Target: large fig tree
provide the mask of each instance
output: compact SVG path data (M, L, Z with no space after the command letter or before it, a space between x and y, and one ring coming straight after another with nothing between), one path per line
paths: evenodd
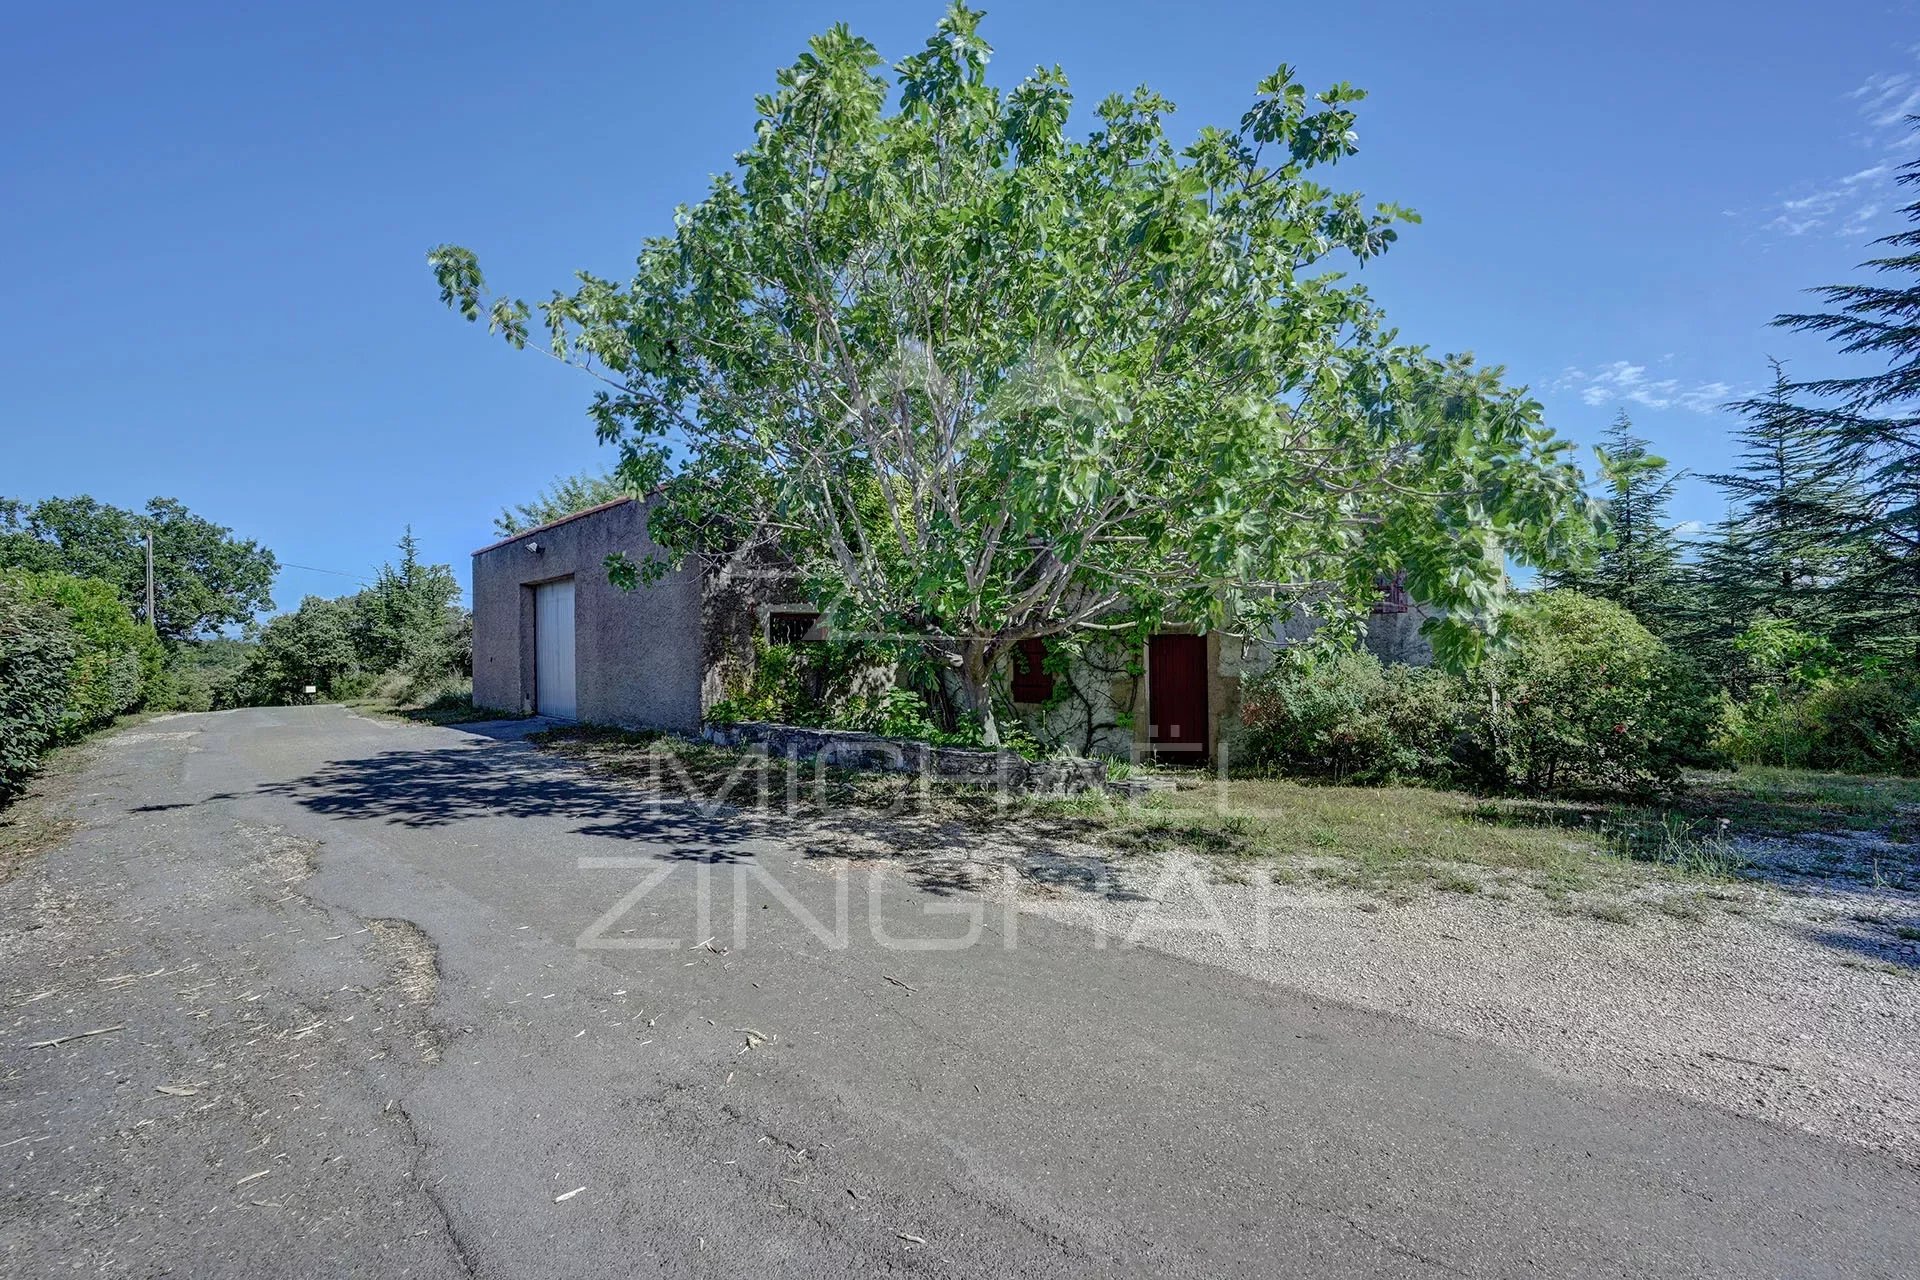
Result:
M1008 93L990 86L978 12L955 5L924 49L884 73L875 47L839 25L817 38L760 102L756 138L700 203L677 210L672 233L646 242L626 285L588 275L538 307L552 353L605 381L590 411L603 440L618 443L629 487L668 483L654 529L678 557L769 534L814 574L821 601L840 625L917 638L944 664L992 739L990 680L1022 638L1090 631L1137 632L1167 622L1255 629L1298 607L1336 618L1364 608L1383 574L1403 573L1410 592L1449 611L1436 639L1456 653L1499 608L1506 558L1539 559L1586 509L1568 447L1540 425L1538 405L1468 360L1400 346L1366 291L1341 273L1387 249L1409 212L1324 188L1309 175L1355 152L1355 89L1341 84L1311 97L1284 67L1264 81L1237 128L1205 128L1183 149L1164 131L1171 104L1145 88L1100 102L1084 140L1068 133L1072 99L1060 70L1039 69ZM523 347L537 321L526 302L489 295L473 253L448 245L430 254L445 302Z

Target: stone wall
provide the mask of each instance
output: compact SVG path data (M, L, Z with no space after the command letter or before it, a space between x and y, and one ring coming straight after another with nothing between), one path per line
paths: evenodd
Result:
M756 640L764 637L765 611L771 605L797 602L803 590L798 572L771 547L760 542L704 566L702 586L702 713L753 677Z
M1105 785L1105 764L1085 759L1030 760L1012 752L937 746L916 740L888 738L868 733L752 722L707 725L703 736L715 745L761 749L771 756L821 761L842 768L919 774L943 781L975 785L1016 794L1063 796L1099 789Z
M1055 697L1049 705L1014 704L1014 710L1038 741L1084 756L1102 756L1126 759L1134 757L1135 720L1143 710L1144 659L1137 646L1116 642L1087 642L1055 675ZM999 676L1003 690L1011 684L1010 670L1004 669Z

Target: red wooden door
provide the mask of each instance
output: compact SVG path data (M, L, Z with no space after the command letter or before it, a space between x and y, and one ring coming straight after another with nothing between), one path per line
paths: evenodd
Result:
M1209 739L1207 644L1205 636L1164 634L1150 637L1148 659L1150 741L1155 754L1171 762L1202 762L1208 757Z

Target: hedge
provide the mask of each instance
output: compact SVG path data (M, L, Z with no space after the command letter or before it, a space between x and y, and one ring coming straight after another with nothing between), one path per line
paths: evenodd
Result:
M57 573L17 571L0 574L0 804L18 793L48 747L79 736L136 707L159 690L165 678L165 652L150 630L136 622L109 582Z
M27 596L18 583L0 577L0 805L12 799L24 786L46 749L56 741L69 703L71 672L80 650L59 608Z

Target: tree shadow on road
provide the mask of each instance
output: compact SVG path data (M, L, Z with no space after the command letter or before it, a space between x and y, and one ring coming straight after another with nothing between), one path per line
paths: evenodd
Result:
M1103 861L1074 846L1078 826L1012 821L995 830L940 814L902 812L895 806L840 803L783 810L783 786L763 794L755 772L620 769L504 744L482 731L466 744L396 750L331 763L306 776L261 786L260 793L285 798L322 817L428 829L491 819L556 819L572 823L573 834L649 844L647 852L671 859L717 863L750 861L754 842L784 841L802 847L805 858L882 858L896 865L918 887L937 894L968 893L984 887L987 867L977 860L980 845L994 843L996 866L1010 858L1017 873L1041 886L1127 900L1140 898L1117 881Z
M723 804L703 805L690 799L625 786L576 769L558 767L527 751L502 751L484 742L469 746L384 751L371 756L333 762L304 777L262 785L259 793L288 799L313 813L346 821L374 821L421 830L495 818L574 821L573 833L621 841L640 840L662 846L649 851L666 858L710 862L744 861L752 855L738 846L766 833L764 825Z

